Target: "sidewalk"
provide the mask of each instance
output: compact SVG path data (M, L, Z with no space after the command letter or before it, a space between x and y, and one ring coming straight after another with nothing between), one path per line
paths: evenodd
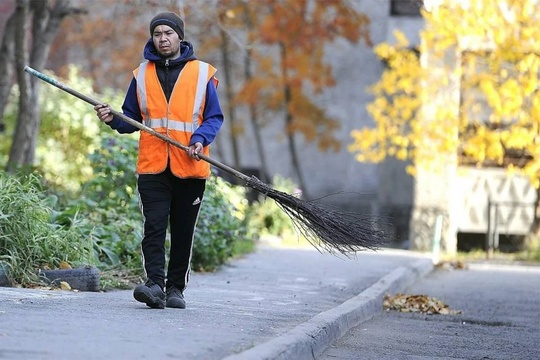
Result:
M0 359L158 359L167 358L190 359L311 359L350 328L382 311L382 296L387 292L394 292L405 287L432 269L431 260L422 255L406 251L388 250L360 253L353 259L341 258L314 250L281 249L261 247L257 252L235 262L216 273L207 274L193 273L186 293L187 309L152 310L133 300L131 291L117 291L98 293L0 288Z

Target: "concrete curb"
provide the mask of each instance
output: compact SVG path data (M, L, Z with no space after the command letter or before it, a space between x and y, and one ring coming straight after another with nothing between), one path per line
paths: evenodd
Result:
M382 303L385 294L398 292L413 284L416 280L426 275L433 270L433 264L431 259L427 258L419 260L407 267L400 267L389 273L363 292L336 307L321 313L306 322L299 325L290 331L267 342L256 346L240 353L228 356L222 360L237 360L314 359L336 340L343 336L347 331L383 312Z

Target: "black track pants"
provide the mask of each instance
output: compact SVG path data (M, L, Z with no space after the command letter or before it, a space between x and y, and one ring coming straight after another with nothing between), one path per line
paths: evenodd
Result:
M161 174L144 174L138 176L138 189L141 203L144 225L144 233L142 242L143 262L147 278L163 287L173 285L183 291L188 283L189 277L194 232L205 188L205 179L181 179L174 176L168 168ZM170 222L171 243L170 256L167 272L165 276L165 242L167 227Z

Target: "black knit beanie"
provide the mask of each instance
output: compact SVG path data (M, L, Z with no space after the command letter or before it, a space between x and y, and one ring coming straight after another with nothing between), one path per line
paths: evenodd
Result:
M182 41L184 38L184 21L176 14L172 12L164 12L159 14L158 14L151 20L150 25L150 36L153 36L153 32L155 28L159 25L166 25L172 28L179 36Z

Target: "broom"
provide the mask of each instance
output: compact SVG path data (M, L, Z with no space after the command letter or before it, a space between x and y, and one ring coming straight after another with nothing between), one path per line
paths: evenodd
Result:
M254 176L248 176L220 162L202 154L198 154L199 158L245 182L247 186L273 199L277 204L291 219L295 228L319 251L324 250L333 254L338 252L347 256L363 250L378 250L385 242L385 236L384 231L380 229L377 219L371 216L357 214L350 212L341 212L313 201L306 201L292 195L282 192L271 187ZM26 65L24 71L94 106L103 103L76 91L56 80ZM186 151L188 147L128 117L122 113L111 109L111 113L115 116L143 131L147 132L176 147Z

